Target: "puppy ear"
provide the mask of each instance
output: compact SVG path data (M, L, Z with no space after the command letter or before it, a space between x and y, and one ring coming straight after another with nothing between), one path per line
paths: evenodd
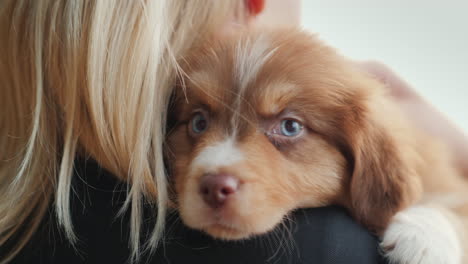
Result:
M411 148L406 145L405 133L401 133L400 128L393 123L394 120L388 120L389 116L379 115L372 109L368 108L357 114L358 116L353 122L348 133L348 142L352 158L353 170L350 181L350 208L355 218L373 231L380 233L385 229L393 216L400 210L409 205L415 195L418 186L415 177L416 155ZM378 107L385 107L384 104Z

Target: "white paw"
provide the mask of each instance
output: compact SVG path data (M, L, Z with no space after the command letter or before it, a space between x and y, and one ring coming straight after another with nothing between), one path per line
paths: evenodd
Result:
M461 242L457 235L455 227L441 210L435 208L420 206L415 206L398 213L393 219L383 236L381 246L385 253L391 264L461 264L462 255Z

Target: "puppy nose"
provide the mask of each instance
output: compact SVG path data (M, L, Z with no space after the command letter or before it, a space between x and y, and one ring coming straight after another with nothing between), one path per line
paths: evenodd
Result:
M237 178L231 175L225 174L207 174L202 177L200 187L200 192L204 200L211 208L215 209L220 207L224 205L228 197L233 195L237 191L239 186L239 182Z

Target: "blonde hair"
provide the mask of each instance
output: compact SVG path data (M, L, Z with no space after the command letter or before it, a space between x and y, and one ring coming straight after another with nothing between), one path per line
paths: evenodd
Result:
M76 241L70 214L70 193L75 155L90 155L119 178L130 182L131 186L123 210L131 208L131 232L132 260L137 261L142 249L140 242L140 231L143 198L153 202L157 209L157 220L152 234L144 249L153 250L162 236L167 205L166 175L164 170L162 152L165 130L166 110L178 67L176 61L204 35L213 32L242 1L195 0L119 1L51 0L2 0L0 4L0 225L0 248L12 242L13 246L0 262L5 263L12 259L31 238L52 202L59 222L71 242Z

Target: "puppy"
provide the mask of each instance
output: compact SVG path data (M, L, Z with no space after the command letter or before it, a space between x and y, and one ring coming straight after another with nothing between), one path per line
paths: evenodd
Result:
M466 180L455 170L447 151L433 139L413 127L399 111L383 86L312 35L296 30L279 30L264 32L247 32L231 38L206 44L182 63L185 74L174 97L175 124L168 137L167 156L172 173L180 216L186 225L222 239L241 239L268 232L280 223L287 214L297 208L326 206L334 204L344 206L355 219L382 237L382 247L392 263L456 264L467 263L465 243L468 209L466 201L468 186Z

